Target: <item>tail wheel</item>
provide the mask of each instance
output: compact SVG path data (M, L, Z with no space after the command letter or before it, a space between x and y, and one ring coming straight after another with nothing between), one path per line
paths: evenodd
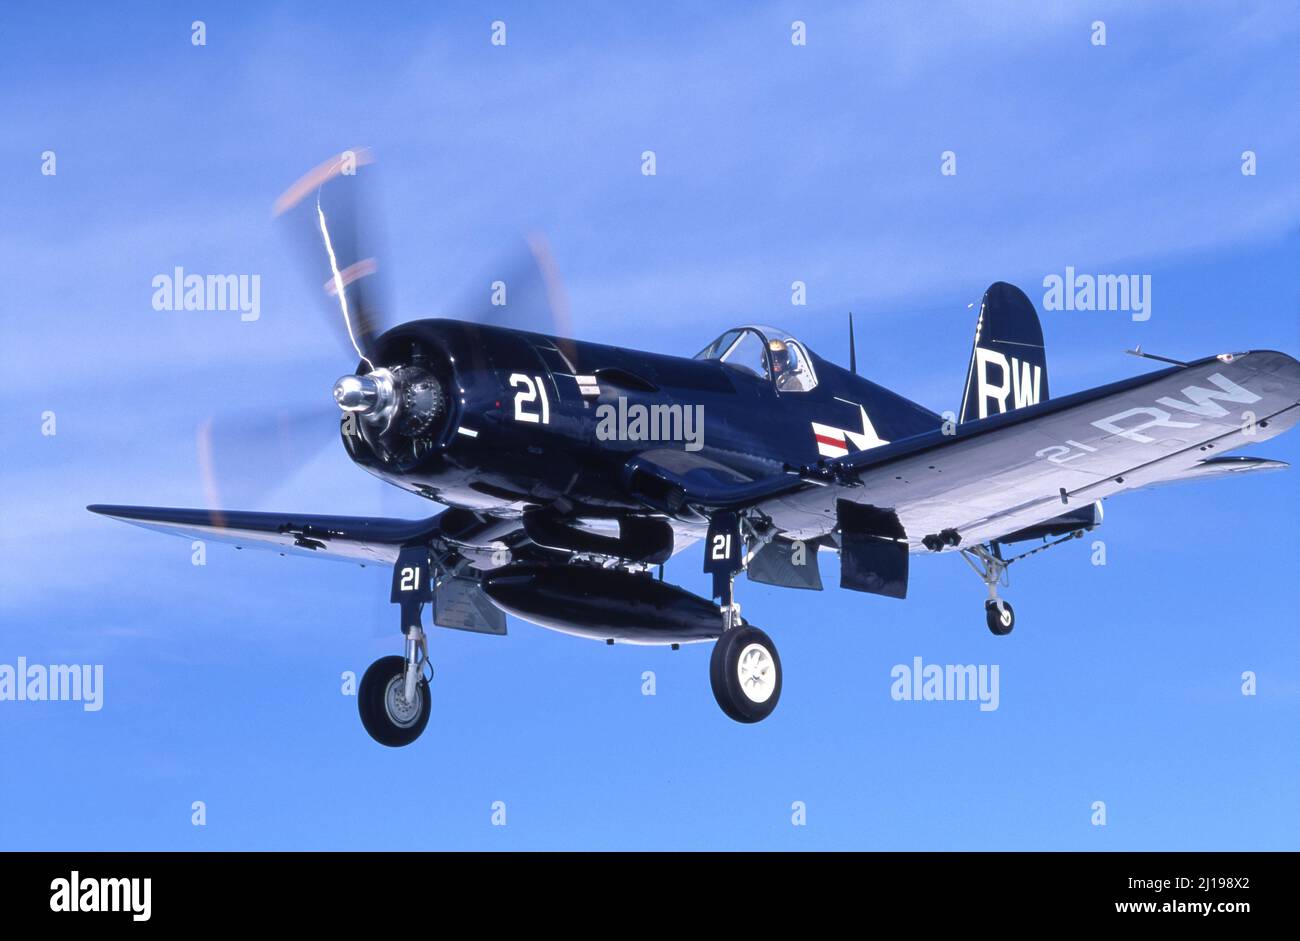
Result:
M722 710L733 720L744 723L755 723L770 715L778 703L782 687L782 674L780 660L774 644L764 632L751 626L743 626L726 631L716 642L710 662L710 680L715 697Z
M994 635L1003 636L1009 634L1013 630L1015 621L1014 612L1010 603L1003 600L994 600L990 599L985 602L987 626Z
M414 695L409 702L405 697L405 676L406 662L405 657L394 655L381 658L373 663L363 675L358 691L358 707L362 724L369 735L380 744L391 747L400 747L411 743L421 734L428 722L430 713L430 700L428 682L422 675L417 682Z

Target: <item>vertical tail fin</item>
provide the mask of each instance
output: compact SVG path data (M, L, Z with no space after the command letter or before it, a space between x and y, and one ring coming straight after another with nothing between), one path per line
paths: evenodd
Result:
M964 423L1047 400L1049 396L1046 359L1041 326L1033 303L1020 289L1004 282L996 282L988 288L982 299L959 420Z

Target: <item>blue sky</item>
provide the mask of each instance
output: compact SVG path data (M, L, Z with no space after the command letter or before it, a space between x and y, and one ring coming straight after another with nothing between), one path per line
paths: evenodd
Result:
M574 335L689 356L733 322L783 322L826 357L845 361L845 310L856 312L861 371L936 410L958 406L978 296L993 279L1017 282L1041 305L1043 276L1065 270L1152 275L1152 319L1135 324L1124 313L1045 312L1052 391L1058 395L1147 370L1125 347L1185 358L1256 347L1300 352L1300 289L1295 280L1300 189L1300 17L1295 4L1102 4L918 4L554 5L202 5L13 9L0 26L3 310L10 421L4 449L0 663L103 663L106 705L92 714L71 703L0 703L0 848L823 848L1296 849L1300 659L1293 577L1299 510L1294 472L1158 489L1107 503L1104 568L1077 542L1012 569L1017 631L994 639L982 624L983 589L958 558L916 559L907 602L832 590L813 595L740 583L745 613L778 641L786 673L781 707L762 725L742 728L720 714L708 689L706 649L608 648L512 621L507 639L435 631L434 717L416 746L386 751L366 738L338 676L399 649L383 571L209 547L207 566L191 566L189 544L91 516L87 502L203 505L193 431L209 415L321 401L350 362L338 352L269 218L273 198L303 171L346 146L374 146L398 317L435 316L490 281L501 247L522 232L544 232L563 277ZM258 498L255 508L417 516L430 508L371 479L334 447ZM928 662L1000 665L1001 707L891 701L889 669L918 655ZM173 268L262 276L262 316L152 310L151 278ZM669 566L671 579L701 590L698 548ZM1300 463L1300 434L1249 451ZM808 283L808 307L790 307L793 280ZM507 46L489 44L491 20L507 22ZM1259 674L1258 696L1241 696L1242 671ZM192 19L206 21L207 46L190 45ZM807 21L807 47L789 43L794 19ZM191 802L207 803L208 826L191 826ZM1107 803L1107 826L1089 825L1093 801ZM1241 175L1242 151L1257 152L1258 175ZM508 826L491 827L492 802L505 801ZM942 151L957 153L957 175L939 174ZM1106 47L1089 43L1093 20L1106 22ZM806 803L808 826L791 826L792 802ZM643 670L656 672L657 696L641 696ZM657 176L640 174L645 149L657 152ZM57 176L40 174L45 150L57 153ZM41 435L43 412L57 415L57 435Z

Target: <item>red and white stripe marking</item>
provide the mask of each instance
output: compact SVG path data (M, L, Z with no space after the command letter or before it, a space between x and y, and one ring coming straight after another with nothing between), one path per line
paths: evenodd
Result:
M835 458L846 456L848 452L845 430L812 422L812 428L820 456Z

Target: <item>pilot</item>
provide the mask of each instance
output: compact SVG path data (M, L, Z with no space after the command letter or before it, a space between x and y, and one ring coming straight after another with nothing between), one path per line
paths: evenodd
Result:
M794 366L789 348L785 342L779 339L771 339L768 344L769 354L771 360L774 380L778 389L784 389L794 381Z

